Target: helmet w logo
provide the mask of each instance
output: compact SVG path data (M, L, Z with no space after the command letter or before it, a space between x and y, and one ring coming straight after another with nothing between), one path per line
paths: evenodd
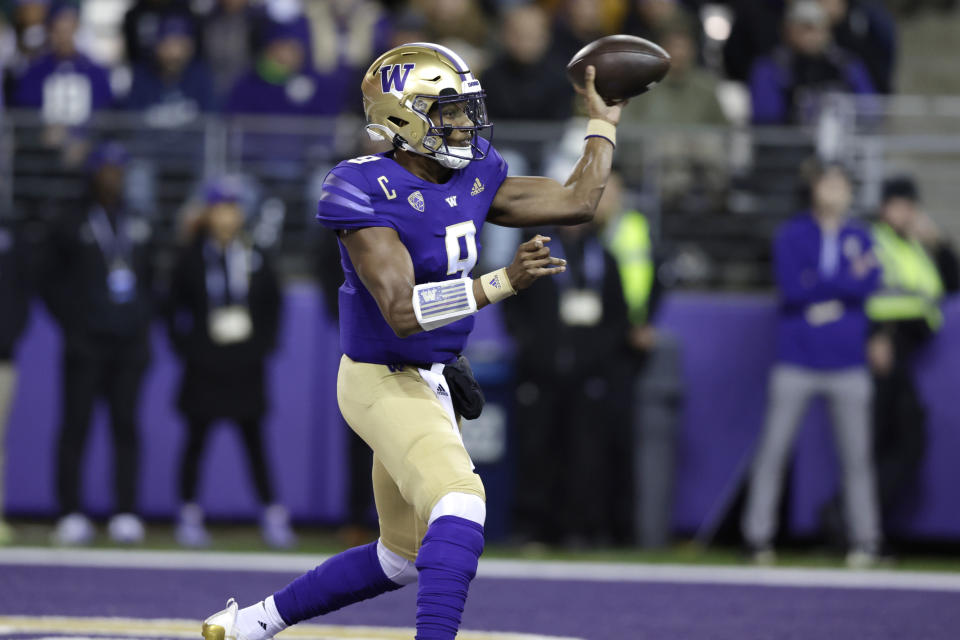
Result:
M382 93L389 93L393 90L403 92L409 73L415 68L415 63L403 63L405 64L385 65L380 68L381 80Z

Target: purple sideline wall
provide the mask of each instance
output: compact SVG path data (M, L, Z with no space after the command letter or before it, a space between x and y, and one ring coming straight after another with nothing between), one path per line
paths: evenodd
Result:
M753 447L762 423L767 373L772 362L774 303L771 297L718 294L673 294L665 301L658 324L676 334L683 344L687 399L679 440L674 529L695 532L718 506ZM335 404L335 382L338 353L336 329L324 316L318 291L308 286L294 286L287 292L282 345L272 364L273 403L269 417L267 446L274 468L279 495L299 520L335 522L345 513L343 491L345 434ZM59 407L59 335L40 307L35 312L18 354L21 375L7 439L6 502L10 514L53 515L56 509L53 481L53 454ZM930 403L930 445L916 500L896 518L897 532L917 537L960 537L960 497L955 459L960 447L960 403L954 401L960 370L960 300L950 301L947 326L921 362L919 377L922 391ZM147 517L170 517L176 510L176 461L184 430L173 404L179 370L160 329L154 337L154 361L146 380L141 410L142 456L140 503ZM791 513L792 534L812 532L819 504L833 493L837 477L829 425L822 407L815 407L807 417L798 442ZM249 519L258 512L237 436L226 429L216 432L202 479L201 500L213 517ZM110 459L104 410L97 416L84 473L84 498L92 513L106 513L110 506ZM489 339L502 333L496 313L481 313L477 331Z

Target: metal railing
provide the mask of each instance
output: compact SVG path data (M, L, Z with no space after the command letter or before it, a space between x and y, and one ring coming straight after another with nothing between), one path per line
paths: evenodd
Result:
M677 277L698 286L760 287L768 283L769 239L776 225L801 206L799 169L802 162L816 152L847 162L856 177L858 209L868 211L876 205L882 178L893 170L915 170L923 186L928 209L950 232L960 236L960 225L951 209L960 199L960 97L850 100L840 96L828 105L818 123L804 127L651 127L627 123L620 126L616 163L629 190L628 204L647 212L661 245L683 265ZM133 156L128 173L129 204L152 218L162 238L173 243L181 209L195 195L204 177L225 173L245 174L255 187L254 217L283 227L276 235L287 263L296 271L299 258L310 250L309 233L322 178L340 159L378 151L362 134L362 122L355 115L331 119L202 116L185 125L164 127L135 112L101 113L82 126L67 127L47 124L37 112L9 111L0 116L0 215L47 220L75 206L85 190L84 158L89 147L106 138L125 142ZM494 144L509 162L512 174L542 174L564 179L581 151L583 125L579 122L502 122L495 125Z

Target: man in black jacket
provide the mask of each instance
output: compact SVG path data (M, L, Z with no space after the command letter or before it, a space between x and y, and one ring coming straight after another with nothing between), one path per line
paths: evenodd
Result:
M151 226L128 211L124 201L125 166L129 158L125 149L117 143L107 143L94 150L87 162L90 173L90 196L87 204L66 215L52 234L44 287L47 304L61 328L64 340L62 422L58 445L57 490L62 514L54 538L61 544L87 544L95 533L80 504L80 463L87 439L95 399L102 398L109 404L114 451L114 514L109 523L110 538L119 543L137 543L144 537L143 524L135 513L139 464L137 411L141 382L150 358L149 331L153 310L153 255Z
M10 220L0 220L0 311L0 376L0 547L12 541L12 531L3 519L4 439L15 387L17 373L14 350L28 317L29 292L26 266L27 260L22 245L22 237Z
M211 181L205 188L203 211L192 239L179 253L174 267L166 313L170 340L185 365L177 405L187 422L187 440L180 463L180 497L182 505L176 536L181 545L196 547L208 544L202 509L197 500L200 464L211 431L221 419L231 420L238 428L247 454L259 500L264 508L261 524L264 540L273 547L290 547L295 541L286 507L277 503L263 441L263 419L269 406L265 363L276 347L282 302L280 283L267 254L251 243L243 232L244 215L241 206L242 187L237 179L223 177Z
M514 439L518 460L514 514L516 533L524 540L577 546L629 541L632 534L632 454L629 390L632 380L627 355L628 315L617 265L591 224L552 231L551 254L567 258L567 271L541 283L506 303L504 311L508 327L516 342L516 399Z

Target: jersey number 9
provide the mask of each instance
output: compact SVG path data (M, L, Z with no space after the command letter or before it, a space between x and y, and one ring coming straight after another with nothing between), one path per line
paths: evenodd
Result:
M447 275L453 275L462 271L460 277L467 277L476 265L478 257L478 253L475 239L476 229L473 220L467 221L447 226L445 240L448 259L448 268ZM460 241L462 237L464 241L466 256Z

